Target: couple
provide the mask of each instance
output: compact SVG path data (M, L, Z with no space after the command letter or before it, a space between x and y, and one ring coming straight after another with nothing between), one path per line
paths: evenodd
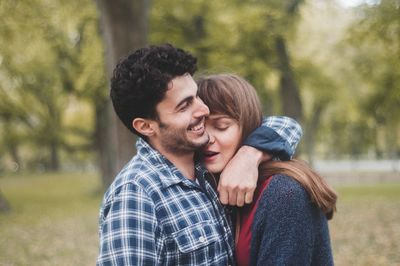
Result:
M100 253L97 260L97 265L329 265L333 264L327 221L332 215L335 208L336 195L317 174L304 163L294 160L285 161L269 160L270 155L285 160L291 158L302 131L292 119L281 117L270 117L263 122L259 100L253 87L243 79L234 75L216 75L200 79L197 84L192 77L196 69L196 59L187 52L169 45L161 45L137 50L116 66L111 84L111 98L117 115L131 132L139 136L137 143L137 154L121 171L105 194L100 211ZM254 191L254 199L251 204L237 210L222 206L221 202L239 206L252 201ZM259 163L260 174L257 180L246 172L255 173ZM216 192L218 186L221 203Z

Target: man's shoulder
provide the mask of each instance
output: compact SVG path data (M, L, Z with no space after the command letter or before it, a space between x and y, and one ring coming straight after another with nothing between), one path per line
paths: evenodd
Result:
M123 188L133 188L140 189L148 193L152 190L160 187L161 181L161 173L152 165L147 161L143 159L143 157L136 155L132 160L125 165L123 169L119 172L107 191L105 195L105 199L118 195Z

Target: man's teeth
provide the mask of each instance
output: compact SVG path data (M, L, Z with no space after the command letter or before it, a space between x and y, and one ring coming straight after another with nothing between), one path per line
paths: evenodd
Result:
M202 122L201 124L195 126L189 129L192 131L197 131L202 130L204 126Z

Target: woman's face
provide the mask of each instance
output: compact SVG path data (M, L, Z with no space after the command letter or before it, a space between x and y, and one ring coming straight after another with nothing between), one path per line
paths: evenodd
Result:
M204 163L207 169L212 173L220 174L226 165L234 155L237 150L239 143L241 139L241 130L237 121L223 114L211 114L206 120L206 130L210 137L209 142L203 150Z

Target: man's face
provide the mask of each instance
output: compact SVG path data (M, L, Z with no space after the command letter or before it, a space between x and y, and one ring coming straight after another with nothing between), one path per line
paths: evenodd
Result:
M205 130L205 119L209 114L209 109L197 95L197 85L190 74L185 75L174 78L171 82L164 98L156 107L159 119L158 126L158 132L157 137L161 146L170 152L181 154L193 152L207 144L209 139L208 135Z

